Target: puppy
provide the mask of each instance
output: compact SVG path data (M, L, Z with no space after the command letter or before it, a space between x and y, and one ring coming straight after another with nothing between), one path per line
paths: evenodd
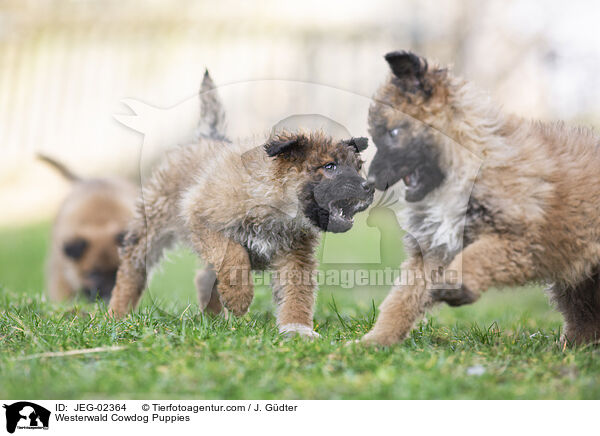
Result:
M387 345L403 340L424 310L439 301L456 306L475 302L483 291L493 286L516 286L535 281L552 283L550 291L565 320L565 340L575 343L595 342L600 338L600 160L600 138L589 129L569 127L561 123L544 123L502 114L497 106L466 82L453 76L447 69L429 65L426 60L408 52L392 52L385 57L391 69L390 77L377 93L369 114L369 130L378 149L369 171L369 177L381 191L402 180L404 184L408 234L405 241L408 258L402 268L412 273L412 279L394 288L382 304L379 317L371 332L362 339L366 342Z
M55 168L66 178L73 182L73 188L61 206L52 229L50 250L47 273L47 290L51 299L56 302L73 297L80 292L91 301L101 298L108 302L114 284L119 263L118 248L125 234L126 225L132 217L134 204L139 191L130 183L120 179L95 179L85 180L78 177L61 164L47 156L40 155L39 158Z
M119 262L118 247L123 238L126 226L132 217L139 190L127 181L116 179L101 179L85 180L78 177L63 165L47 156L40 155L39 158L52 166L75 185L62 205L54 224L47 274L48 280L47 287L51 300L58 301L74 297L79 291L92 301L99 297L108 302L115 283ZM199 138L227 140L225 111L208 70L205 70L199 93L200 115L195 135ZM206 294L206 288L212 289L211 277L215 275L210 270L198 272L196 282L200 297Z
M125 238L117 280L110 303L110 311L117 316L123 316L136 305L145 286L148 273L159 261L164 250L178 240L186 243L212 267L217 279L209 298L205 299L208 310L219 313L223 305L238 316L245 314L253 298L252 270L274 270L274 298L278 307L277 320L281 332L313 336L313 311L316 261L314 253L321 231L344 232L351 228L354 214L367 208L372 201L374 189L359 173L362 164L359 153L367 147L366 137L339 141L320 133L284 132L270 137L263 146L249 150L246 144L207 140L175 150L153 175L145 189Z

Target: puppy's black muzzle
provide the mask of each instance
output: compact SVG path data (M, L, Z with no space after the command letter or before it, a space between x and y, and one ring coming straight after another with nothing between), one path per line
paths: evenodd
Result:
M89 301L95 301L100 298L107 303L110 299L116 280L117 269L113 270L108 270L104 271L98 270L94 270L87 275L87 280L88 286L82 291Z
M355 214L366 209L372 203L374 194L374 185L360 176L355 170L349 169L341 172L336 178L321 181L314 189L314 197L323 215L320 221L320 225L323 230L337 233L349 230L353 224L353 218Z
M315 198L320 205L324 205L332 201L348 199L356 199L361 201L365 201L372 197L374 193L374 184L363 178L355 171L347 169L341 172L338 176L333 179L328 180L324 180L315 187Z
M403 159L402 152L392 150L386 148L378 149L369 168L368 179L374 186L377 190L384 191L398 182L404 175L408 173L408 168L403 169L402 161Z
M381 145L378 149L369 169L369 180L375 185L376 189L383 191L403 180L405 185L405 200L409 202L420 201L429 193L441 185L445 177L438 163L438 155L433 147L425 142L415 139L402 147L392 147Z

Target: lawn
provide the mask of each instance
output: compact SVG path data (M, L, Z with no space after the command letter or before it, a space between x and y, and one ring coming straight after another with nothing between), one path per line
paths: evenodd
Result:
M375 309L385 295L387 287L321 286L318 297L314 326L323 338L310 342L299 339L287 340L277 333L269 289L259 285L249 314L242 318L228 320L200 315L192 282L197 260L185 250L174 251L153 278L139 310L123 321L105 320L105 307L80 301L62 304L49 304L44 296L44 265L50 225L46 223L0 230L0 398L39 399L122 398L301 399L600 399L600 350L590 347L562 350L557 343L562 319L550 306L544 293L538 288L489 291L476 305L454 309L443 307L428 315L405 343L385 349L372 349L357 345L344 345L368 331L376 316ZM380 245L376 227L369 227L364 213L350 233L328 238L318 254L324 260L323 271L342 267L371 269L398 263L400 231L391 223ZM101 347L101 352L56 356L47 353L87 349ZM380 255L379 263L367 262Z

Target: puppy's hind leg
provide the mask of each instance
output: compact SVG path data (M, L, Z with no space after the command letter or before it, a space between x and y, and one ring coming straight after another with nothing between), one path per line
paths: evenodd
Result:
M195 278L195 285L198 293L199 305L201 310L210 312L216 314L220 313L222 310L222 306L217 288L217 276L213 269L209 266L197 271Z
M120 255L120 265L117 274L115 286L112 292L109 304L109 313L117 317L122 317L135 307L146 284L147 273L146 270L146 234L145 229L141 229L135 225L128 233L124 240Z
M161 258L165 249L172 245L173 235L158 226L147 225L143 219L137 218L132 224L124 240L120 253L121 262L117 274L116 282L109 305L109 312L118 317L124 316L136 306L146 286L147 277L149 272Z
M573 286L558 284L554 284L550 290L550 293L559 310L563 315L565 320L564 333L562 340L568 344L573 344L600 343L600 273L595 273L594 275Z

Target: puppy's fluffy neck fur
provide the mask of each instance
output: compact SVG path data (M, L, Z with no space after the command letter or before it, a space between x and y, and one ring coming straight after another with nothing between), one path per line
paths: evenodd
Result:
M184 147L174 155L180 160L182 168L179 173L186 181L180 200L180 210L187 211L194 210L196 215L201 218L214 230L220 231L248 249L254 266L258 269L262 269L270 263L275 253L288 250L299 236L318 239L320 232L302 212L298 198L301 181L300 174L292 169L285 173L277 173L277 161L267 156L262 146L257 147L248 144L207 142ZM183 224L192 217L188 214L181 216ZM202 208L195 208L194 204L202 204Z

